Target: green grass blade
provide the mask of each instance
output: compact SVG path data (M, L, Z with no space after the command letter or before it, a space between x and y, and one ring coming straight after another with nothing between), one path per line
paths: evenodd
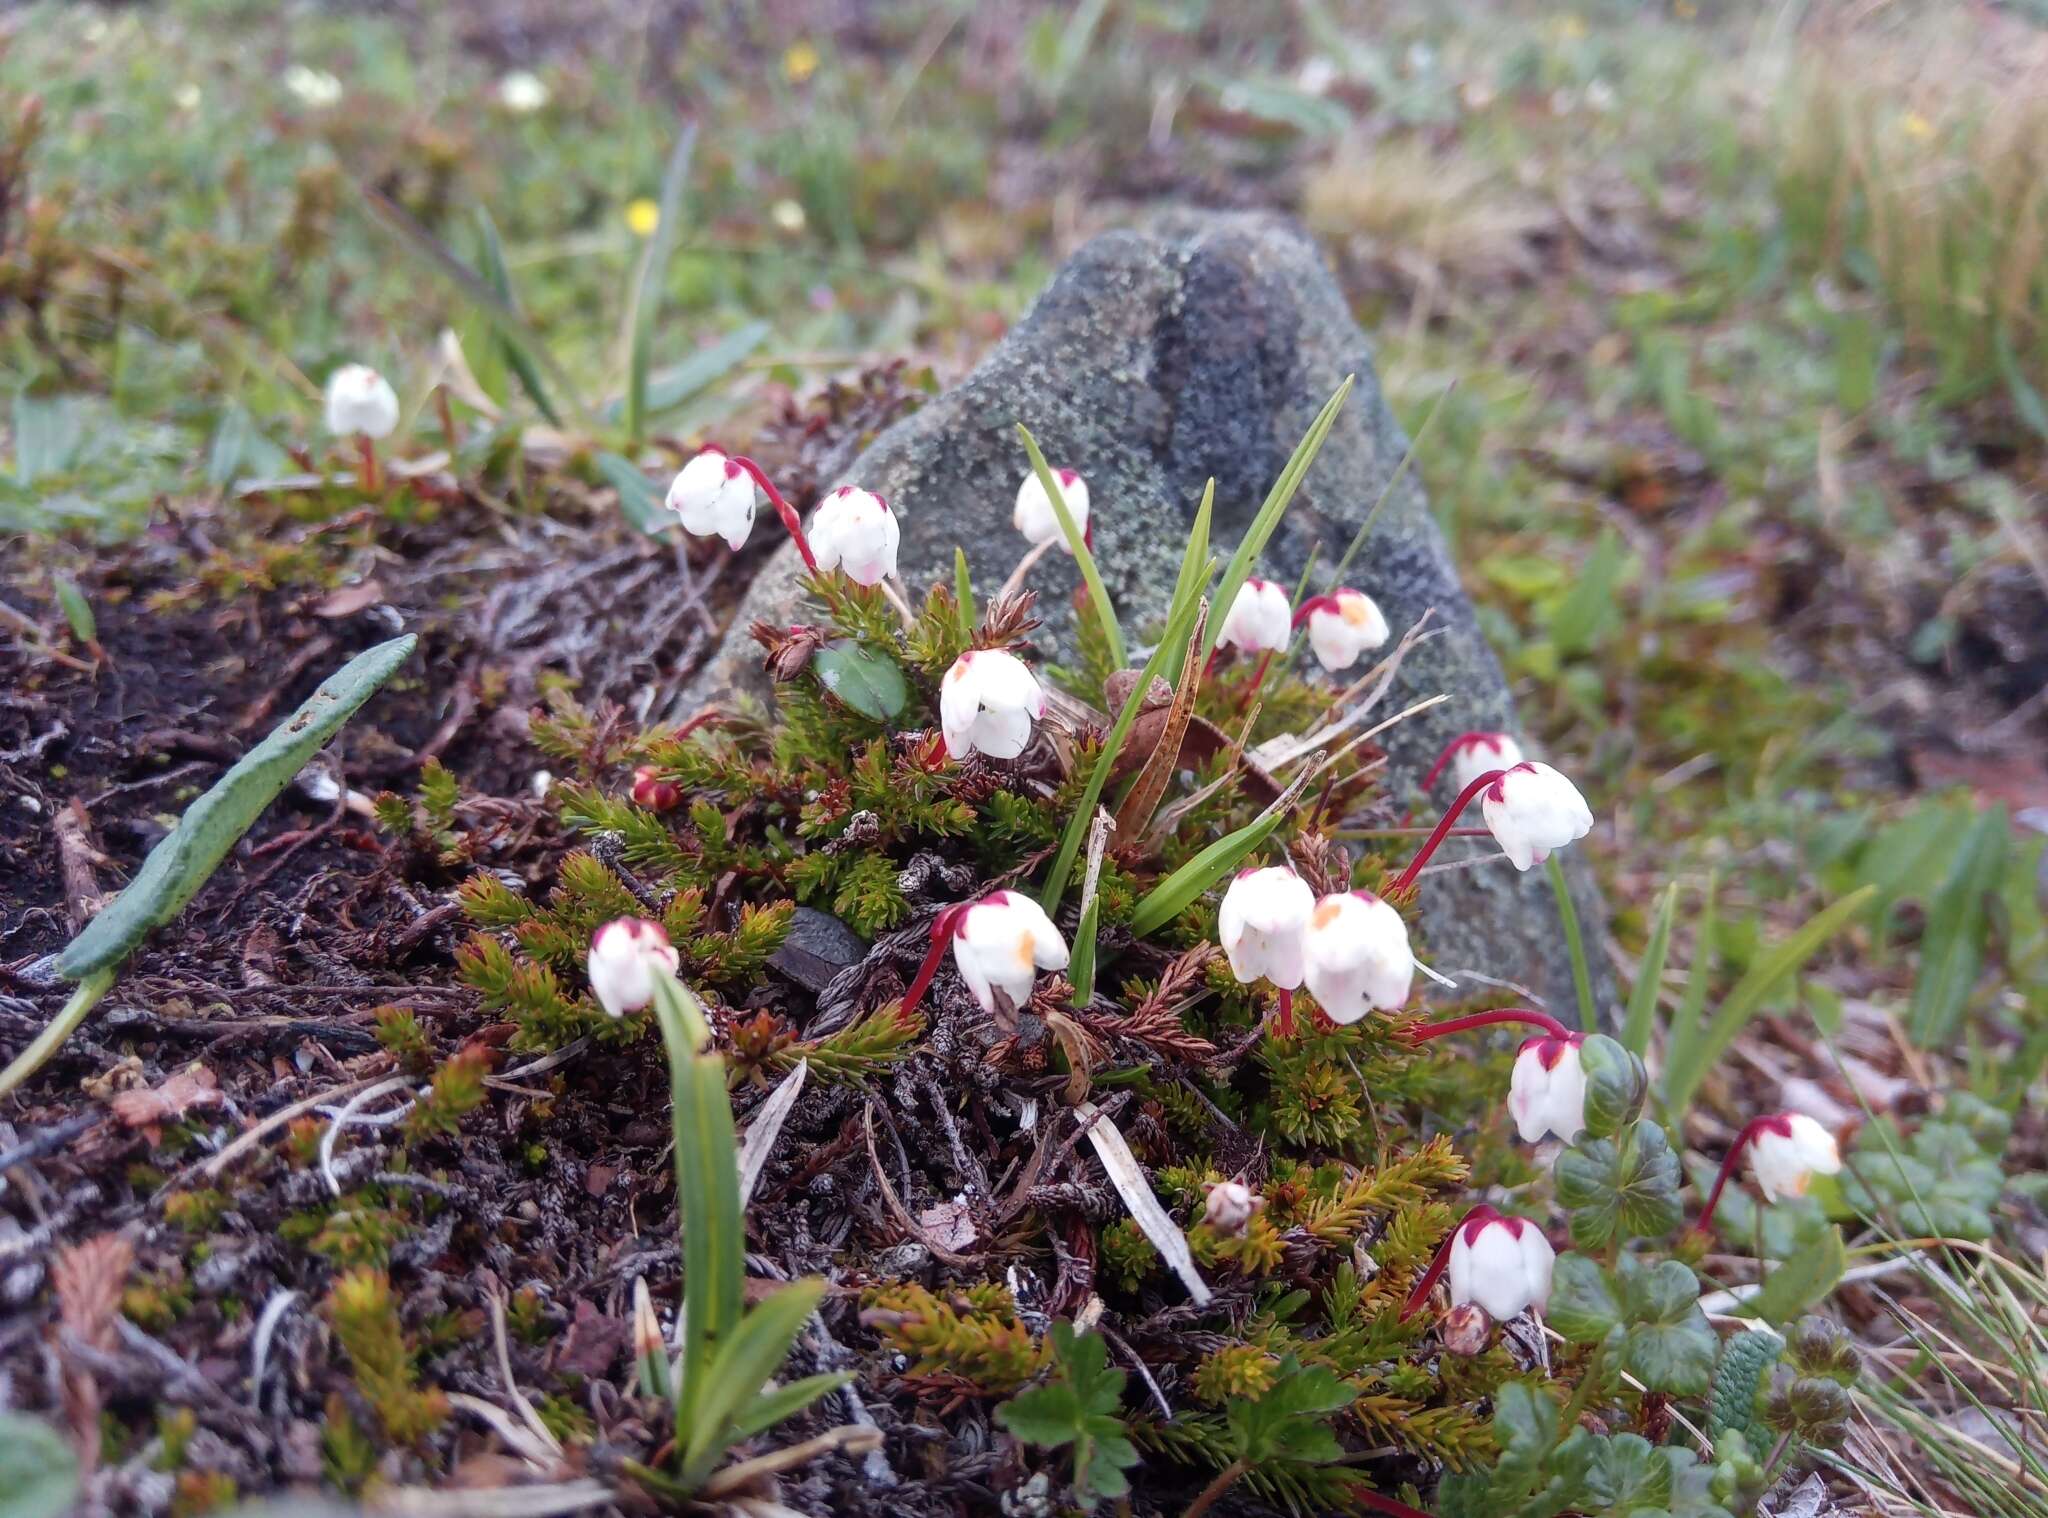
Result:
M319 686L299 709L238 761L184 813L175 828L154 847L129 885L64 949L57 968L69 979L82 979L98 971L116 969L150 931L173 920L273 799L414 651L418 638L409 634L378 645L356 656Z
M1250 823L1208 846L1157 885L1140 901L1129 926L1140 937L1158 931L1268 839L1284 819L1294 801L1311 777L1315 767L1310 763L1273 805Z
M1097 941L1099 929L1101 898L1097 895L1089 900L1078 919L1067 977L1074 988L1073 1005L1084 1008L1092 998L1095 979Z
M502 335L523 345L561 396L565 397L573 420L585 430L591 430L591 421L574 388L536 330L438 238L402 208L372 186L358 182L357 190L377 220L397 235L401 244L456 285Z
M765 1384L786 1359L791 1345L822 1299L827 1286L822 1279L811 1278L781 1287L744 1314L715 1356L701 1393L695 1400L692 1425L686 1432L682 1470L684 1483L695 1486L722 1457L728 1442L728 1425L735 1411L759 1394Z
M37 1070L77 1029L114 983L116 970L110 967L90 973L78 984L60 1012L0 1074L0 1098L4 1096Z
M1629 1002L1621 1040L1625 1048L1641 1058L1646 1052L1654 1024L1656 1007L1676 912L1678 883L1674 880L1666 888L1660 901Z
M597 470L618 494L622 513L636 530L649 537L658 537L677 524L675 516L666 509L662 495L639 467L623 455L601 450L594 454L592 461Z
M1980 977L1990 925L1989 902L2005 873L2010 835L2004 806L1993 806L1978 814L1968 828L1947 873L1928 906L1921 942L1921 965L1915 979L1907 1021L1908 1036L1923 1050L1952 1041L1969 997Z
M1667 1070L1667 1097L1674 1120L1680 1123L1706 1071L1723 1055L1745 1025L1759 1013L1766 998L1784 981L1797 973L1819 948L1865 907L1878 888L1867 885L1818 912L1786 940L1765 953L1733 989L1709 1023L1688 1065Z
M1168 627L1131 690L1107 738L1079 805L1069 820L1040 897L1040 905L1049 915L1056 911L1123 741L1134 723L1152 679L1175 648L1184 648L1204 604L1200 595L1214 569L1206 557L1214 490L1213 479L1205 490L1177 579L1175 598L1168 611Z
M1020 422L1017 427L1035 473L1048 498L1086 584L1099 622L1117 668L1128 667L1128 657L1117 615L1085 537L1068 508L1060 486L1029 429Z
M1410 441L1404 453L1348 547L1332 569L1328 584L1334 589L1341 585L1344 573L1362 549L1379 515L1416 456L1423 441L1432 429L1439 413L1457 386L1454 380L1440 395Z
M689 123L677 137L666 165L658 198L658 219L653 233L648 237L629 281L621 328L621 350L626 359L624 427L628 443L636 446L642 438L647 414L649 355L652 328L660 305L661 285L674 244L683 195L697 135L696 123Z
M1668 1109L1675 1071L1690 1065L1695 1057L1695 1051L1704 1032L1704 1007L1713 976L1718 919L1718 873L1709 871L1687 980L1666 1041L1660 1086Z
M1568 950L1577 1001L1580 1029L1589 1033L1600 1031L1580 922L1559 855L1553 851L1547 858L1547 869Z
M682 1228L685 1321L682 1381L676 1403L678 1442L687 1445L696 1427L696 1408L709 1396L710 1370L741 1320L745 1241L737 1172L738 1147L723 1061L715 1052L697 1052L709 1044L709 1029L693 994L670 976L657 975L653 1004L666 1046L671 1072L674 1160Z
M828 1372L802 1378L761 1394L738 1410L730 1420L731 1438L736 1441L760 1433L802 1410L820 1397L852 1382L853 1376L847 1372Z
M1210 623L1202 648L1204 660L1213 649L1237 593L1270 540L1307 471L1312 464L1353 387L1356 376L1347 377L1317 415L1274 484L1238 548L1229 561L1218 584L1213 601L1222 613Z
M954 562L954 586L959 629L963 639L972 641L976 619L970 568L963 548L956 546Z
M522 387L548 421L559 428L562 420L548 393L538 365L519 337L500 328L496 335L505 358ZM480 206L477 210L482 265L484 277L510 312L523 318L517 301L500 237L488 210Z
M644 399L644 419L652 419L689 401L732 372L762 344L772 331L771 323L757 319L731 331L675 364L647 375ZM610 421L622 420L625 412L625 399L622 395L606 402L603 415Z

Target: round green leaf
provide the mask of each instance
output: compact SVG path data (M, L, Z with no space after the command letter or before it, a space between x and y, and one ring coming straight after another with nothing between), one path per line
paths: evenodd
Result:
M1586 1080L1584 1113L1586 1134L1595 1139L1609 1138L1641 1116L1647 1095L1648 1078L1643 1062L1612 1038L1597 1034L1587 1037L1579 1053Z
M812 668L827 692L850 708L877 721L886 721L901 712L908 699L907 684L901 667L889 657L848 639L824 646L813 655Z
M68 1442L40 1419L0 1412L0 1518L59 1518L71 1508L77 1496L80 1475L76 1458Z

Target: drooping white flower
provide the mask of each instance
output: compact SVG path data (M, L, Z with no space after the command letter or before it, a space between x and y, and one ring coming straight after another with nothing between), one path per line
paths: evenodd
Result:
M960 655L942 679L940 697L941 724L947 753L957 761L976 751L994 759L1014 759L1030 741L1033 723L1044 714L1045 694L1026 664L1003 649L970 650Z
M1274 582L1253 577L1247 578L1237 593L1219 631L1218 645L1235 647L1248 652L1266 652L1284 650L1289 643L1292 629L1292 614L1287 590Z
M1305 971L1305 939L1310 917L1316 906L1313 890L1297 875L1283 865L1240 871L1227 890L1219 911L1219 937L1237 981L1247 984L1262 978L1288 992L1302 985Z
M1306 621L1311 648L1326 671L1336 672L1352 666L1366 653L1383 645L1391 635L1387 622L1375 602L1359 590L1344 588L1306 602L1297 616Z
M1477 1207L1459 1227L1450 1248L1448 1270L1450 1296L1454 1306L1473 1302L1496 1320L1505 1321L1532 1307L1540 1311L1548 1304L1556 1254L1542 1230L1527 1220L1502 1216L1490 1207Z
M544 108L550 101L551 93L547 84L536 74L527 70L515 70L503 76L497 85L497 99L505 109L515 114L530 114Z
M814 512L807 536L821 571L838 567L851 579L864 586L873 586L896 571L900 527L884 497L854 486L841 486L827 495Z
M1207 1189L1203 1221L1216 1233L1232 1236L1242 1233L1252 1218L1264 1204L1264 1200L1240 1181L1227 1180L1209 1185Z
M399 420L399 401L392 387L379 372L365 364L351 363L337 368L329 377L323 398L327 431L338 436L360 434L376 441L393 433Z
M661 925L643 918L619 918L605 924L593 936L585 965L593 992L603 1009L614 1018L642 1009L653 1000L656 969L675 974L680 958Z
M1521 761L1481 792L1484 821L1517 870L1525 871L1547 859L1550 853L1586 835L1592 829L1594 818L1584 798L1568 778L1555 769L1538 761Z
M1805 1196L1814 1174L1837 1174L1843 1167L1837 1139L1816 1120L1804 1114L1786 1112L1761 1121L1750 1145L1750 1162L1754 1179L1767 1200Z
M1305 938L1305 984L1324 1013L1340 1025L1357 1022L1373 1009L1396 1010L1408 1001L1415 965L1404 920L1394 908L1371 892L1357 891L1324 896L1311 912Z
M1566 1038L1540 1037L1527 1040L1519 1050L1511 1076L1509 1108L1523 1142L1536 1143L1550 1133L1566 1143L1572 1142L1585 1127L1586 1077L1580 1051L1583 1034Z
M1454 793L1461 791L1481 776L1492 771L1508 769L1524 762L1524 754L1516 740L1506 732L1475 731L1462 734L1448 744L1440 761L1440 768L1449 776Z
M1055 544L1067 548L1065 536L1046 491L1034 471L1025 476L1018 490L1013 518L1015 526L1033 545ZM1072 469L1061 468L1052 471L1076 528L1087 541L1090 529L1090 498L1088 486L1082 476Z
M1037 971L1065 969L1069 960L1068 945L1054 924L1034 899L1007 889L990 894L962 913L954 926L953 951L957 969L984 1011L996 1011L994 992L1001 989L1014 1007L1023 1007L1030 999Z
M743 547L749 537L755 514L755 483L738 462L717 448L706 448L688 461L673 479L665 500L666 507L677 514L685 531L697 536L722 536L733 550Z

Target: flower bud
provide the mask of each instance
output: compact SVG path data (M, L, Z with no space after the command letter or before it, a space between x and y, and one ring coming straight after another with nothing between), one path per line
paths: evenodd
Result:
M1267 652L1285 650L1291 638L1292 615L1287 591L1275 582L1249 577L1239 589L1222 623L1217 639L1218 645L1234 647L1247 652Z
M1490 1207L1477 1207L1457 1229L1450 1249L1448 1271L1450 1295L1454 1306L1475 1303L1498 1322L1507 1320L1532 1307L1540 1310L1548 1303L1556 1254L1542 1230L1527 1220L1503 1216Z
M1584 1129L1587 1083L1581 1056L1582 1034L1566 1038L1542 1037L1529 1039L1520 1048L1512 1072L1508 1106L1523 1142L1535 1143L1552 1134L1568 1144Z
M680 788L672 782L661 779L658 772L653 766L641 765L634 770L630 794L634 804L660 812L672 810L679 806L682 798Z
M940 704L941 724L948 754L957 761L976 751L994 759L1014 759L1030 741L1033 723L1044 714L1045 694L1029 668L1015 656L1002 649L970 650L961 654L941 681Z
M1252 1218L1264 1205L1264 1199L1237 1180L1228 1180L1208 1185L1203 1222L1220 1235L1235 1236L1242 1234Z
M1301 985L1305 974L1305 934L1316 902L1311 888L1288 867L1273 866L1239 872L1228 888L1220 908L1218 934L1236 979L1245 985L1263 977L1279 989L1291 991Z
M1014 1008L1029 1003L1038 970L1060 970L1069 964L1069 948L1056 926L1034 900L1020 893L1006 890L991 893L960 914L953 928L953 952L957 968L984 1012L996 1012L995 991L1001 990Z
M1355 1023L1373 1009L1396 1010L1408 1000L1415 967L1405 922L1394 908L1368 891L1325 895L1312 911L1305 936L1304 981L1324 1014L1340 1024Z
M1016 527L1035 547L1054 543L1066 548L1066 539L1050 500L1035 470L1025 476L1018 490L1013 518ZM1090 494L1085 480L1074 470L1062 468L1052 471L1077 530L1090 542Z
M679 967L679 956L660 924L643 918L620 918L602 925L593 936L585 965L592 990L604 1010L615 1019L645 1007L653 1000L655 976L659 971L673 975Z
M685 531L695 536L722 536L733 550L743 547L749 537L755 514L755 483L742 466L721 450L708 447L689 460L675 476L664 500L668 509L676 513Z
M814 513L807 535L820 570L838 568L857 584L872 586L896 572L900 527L885 499L858 487L842 486L827 495Z
M1440 1329L1443 1346L1448 1353L1469 1358L1483 1353L1490 1342L1493 1324L1486 1311L1475 1302L1463 1302L1451 1308L1441 1322Z
M1453 792L1461 791L1482 775L1495 770L1509 769L1524 762L1524 753L1514 738L1505 732L1474 731L1462 734L1447 745L1443 758L1444 770L1448 773Z
M1751 1141L1749 1154L1753 1177L1768 1201L1805 1195L1815 1174L1837 1174L1843 1165L1836 1138L1816 1120L1803 1114L1786 1112L1763 1120Z
M394 431L399 421L399 401L391 385L374 368L358 363L350 363L337 368L329 377L324 396L326 430L335 435L360 434L373 440L382 440Z
M1366 653L1383 645L1391 635L1388 624L1373 599L1356 589L1344 588L1306 602L1296 617L1306 620L1312 651L1325 670L1335 672L1351 667Z
M1518 871L1525 871L1547 859L1550 853L1586 835L1593 827L1593 816L1582 795L1567 777L1547 764L1524 760L1510 768L1482 792L1482 811L1486 825Z

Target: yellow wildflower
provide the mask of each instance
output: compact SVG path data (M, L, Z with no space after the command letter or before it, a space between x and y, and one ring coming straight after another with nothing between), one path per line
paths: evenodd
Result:
M820 62L820 56L816 48L807 40L798 40L789 46L783 57L783 68L787 79L792 83L801 84L808 80L816 71Z
M628 226L634 235L643 238L651 237L659 227L660 213L658 204L651 198L640 197L630 201L625 208L624 215Z

